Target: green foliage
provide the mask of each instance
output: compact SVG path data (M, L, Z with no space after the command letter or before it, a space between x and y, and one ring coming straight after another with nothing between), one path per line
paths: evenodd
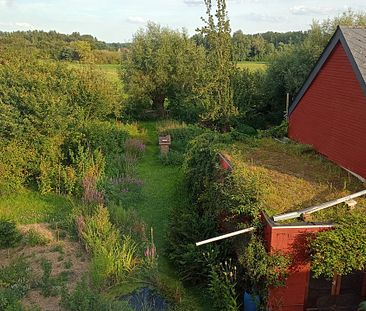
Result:
M42 260L41 262L41 266L43 273L39 285L41 292L44 297L56 296L57 294L57 290L54 285L54 280L51 276L52 270L52 262L48 260Z
M219 144L222 140L219 135L212 133L207 133L199 136L190 142L186 156L184 165L185 169L185 175L187 183L187 188L190 189L190 195L193 202L199 202L200 198L211 185L212 182L220 176L218 153L220 149L220 145Z
M25 234L24 239L26 244L31 246L33 247L41 245L47 245L50 241L49 239L37 231L33 229L31 229Z
M262 119L264 117L258 113L258 107L262 107L265 95L264 92L264 86L266 74L263 70L250 71L249 69L244 69L242 70L236 70L234 74L232 79L233 87L233 95L234 101L238 109L239 114L236 120L236 126L234 123L234 127L238 129L241 133L240 127L244 124L248 124L255 127L258 127L258 119Z
M21 237L21 236L16 226L15 222L0 218L0 249L2 248L6 248L13 247L20 241Z
M197 48L193 42L187 38L187 34L171 30L149 22L146 30L141 30L136 33L131 44L130 53L126 54L126 59L123 63L123 77L124 85L129 96L129 104L128 111L137 117L141 116L146 109L153 109L161 116L165 116L167 108L176 116L182 115L182 112L188 114L182 118L197 119L200 107L197 103L198 96L195 90L196 86L201 82L200 76L204 67L204 54L203 49Z
M8 311L13 310L21 310L19 303L20 299L24 297L30 288L30 280L31 272L28 263L21 257L14 260L10 265L0 268L0 310L4 310Z
M37 182L42 192L74 193L80 190L83 170L78 170L81 166L73 160L79 160L77 153L81 150L88 153L88 158L95 154L95 141L84 141L83 138L94 125L88 123L114 115L118 115L121 108L121 95L119 89L114 85L102 74L88 67L73 68L56 62L40 60L31 55L21 54L17 55L13 52L5 51L0 57L2 64L0 71L0 91L2 95L0 101L0 120L4 125L0 131L1 144L0 169L1 174L0 185L5 190L11 187L18 188L25 184L33 184ZM110 131L110 138L117 135L112 131L124 132L111 126ZM94 149L87 148L88 144L93 145ZM85 146L80 148L80 141Z
M61 301L60 305L68 311L92 311L96 310L101 311L132 311L132 308L128 306L128 304L124 302L113 302L109 301L104 298L98 293L92 290L84 277L81 283L80 281L73 292L66 291L65 289L62 293Z
M159 158L162 164L167 165L177 166L182 164L184 160L184 155L181 153L174 150L172 150L168 152L170 153L165 154L161 154L160 153Z
M196 125L189 125L175 121L171 120L160 122L157 126L158 135L163 136L170 135L172 141L169 153L165 155L160 155L161 162L165 165L181 165L184 160L184 155L187 149L187 147L190 141L200 135L209 131L203 128Z
M316 278L317 277L324 276L331 279L335 274L342 275L346 275L354 271L363 271L366 266L366 234L365 230L366 222L363 214L355 214L353 213L340 220L338 225L333 230L321 232L310 240L310 245L312 269Z
M232 61L232 56L231 31L226 9L226 0L217 0L217 7L215 15L217 22L212 13L212 0L205 0L207 18L202 18L205 25L200 31L203 36L205 36L208 43L206 61L206 84L204 106L204 110L201 116L202 121L206 124L220 130L227 130L232 122L232 118L237 115L237 108L234 104L233 97L232 83L231 80L235 70L235 65Z
M91 269L95 286L102 287L106 285L117 284L122 281L124 281L129 274L134 271L137 266L137 255L136 257L137 246L130 236L126 235L121 239L119 231L110 223L108 210L100 206L95 215L85 217L85 220L81 218L78 221L79 230L87 248L93 256Z
M277 287L285 285L288 271L291 261L290 257L280 252L273 252L268 254L263 242L260 238L255 235L252 235L250 240L243 250L243 254L238 257L244 271L244 277L248 289L264 298L267 297L268 289L272 287ZM264 300L262 303L266 305Z
M282 138L287 137L288 131L288 121L282 121L282 123L281 124L270 128L270 129L262 131L259 132L259 136L262 137L268 137L281 139Z
M237 268L231 262L231 260L215 265L211 265L211 270L209 276L209 282L208 284L209 292L212 298L214 310L221 311L236 311L240 308L237 302L236 286Z

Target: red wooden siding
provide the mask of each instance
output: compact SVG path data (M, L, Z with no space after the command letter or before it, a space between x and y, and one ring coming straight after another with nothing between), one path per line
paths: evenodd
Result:
M290 116L289 129L289 137L299 142L313 146L319 152L327 157L332 161L366 178L366 97L355 74L342 45L338 43L318 74Z
M286 286L269 290L269 304L272 311L303 311L307 298L308 285L310 274L310 264L306 253L307 245L307 239L311 234L330 229L325 226L308 226L298 227L294 226L282 227L273 226L266 220L264 232L266 244L269 250L280 250L290 254L294 259L293 265L290 269L288 278L286 282Z

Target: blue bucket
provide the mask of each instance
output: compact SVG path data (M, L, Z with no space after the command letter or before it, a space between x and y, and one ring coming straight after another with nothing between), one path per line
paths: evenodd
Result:
M244 294L244 311L257 311L257 302L259 302L259 297L257 296L253 296L246 292Z

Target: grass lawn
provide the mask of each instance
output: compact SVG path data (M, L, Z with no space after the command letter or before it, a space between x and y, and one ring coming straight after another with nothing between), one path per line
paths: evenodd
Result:
M183 177L181 169L176 166L165 166L160 163L158 156L159 151L157 134L155 124L151 122L147 122L142 125L147 131L148 137L146 152L138 167L138 176L143 179L145 183L142 190L141 198L134 206L146 223L154 228L154 235L159 257L159 270L169 282L181 283L173 267L169 263L165 253L166 243L166 233L169 223L168 217L171 210L176 206L185 202L184 194L179 187ZM204 300L204 294L202 290L186 288L188 299L192 301L197 307L197 311L201 311L210 310L209 302Z
M267 63L263 62L258 62L246 61L242 61L237 63L237 67L241 69L247 69L251 71L262 70L266 70L267 68Z
M17 192L7 195L2 195L0 202L0 218L4 218L12 220L20 224L28 224L50 222L62 220L71 212L72 204L69 200L64 197L53 194L42 195L37 192L29 190L22 190L24 191Z
M310 207L348 195L364 189L363 183L347 172L313 151L309 146L291 143L284 144L272 139L261 139L256 142L256 146L240 143L236 143L234 147L235 153L233 159L248 166L250 170L260 176L261 186L263 190L261 197L263 207L270 216ZM315 221L329 221L334 220L348 213L348 209L343 204L310 215L310 220ZM358 197L358 208L354 210L363 214L366 210L366 199Z
M96 67L104 71L111 80L115 81L120 82L119 72L121 67L119 64L97 64Z

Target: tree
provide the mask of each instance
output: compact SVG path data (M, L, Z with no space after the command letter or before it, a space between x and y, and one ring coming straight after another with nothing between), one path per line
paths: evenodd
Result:
M235 32L234 33L232 37L233 51L233 57L235 61L242 61L246 60L249 55L250 49L250 41L249 37L245 35L242 31L243 30L239 30Z
M199 30L206 37L208 44L206 59L207 76L206 77L206 89L205 112L201 115L202 121L207 125L222 130L227 130L237 114L237 109L233 101L233 92L231 79L235 70L235 64L232 60L232 48L230 31L231 31L226 9L226 0L217 0L217 6L215 18L212 13L212 0L205 0L207 19L201 18L206 25Z
M78 60L83 63L93 63L94 61L94 57L93 55L91 46L89 42L85 41L76 41L71 44L71 45L75 52L77 59Z
M139 104L144 108L151 108L158 112L159 116L165 116L167 107L171 109L177 114L199 109L196 99L198 93L199 85L202 80L201 76L204 68L204 49L201 47L197 47L193 41L189 39L186 33L172 30L165 28L153 23L149 23L146 30L141 30L134 36L132 44L126 58L123 63L123 79L126 90L129 95L130 106L135 109ZM197 117L199 112L196 113Z

